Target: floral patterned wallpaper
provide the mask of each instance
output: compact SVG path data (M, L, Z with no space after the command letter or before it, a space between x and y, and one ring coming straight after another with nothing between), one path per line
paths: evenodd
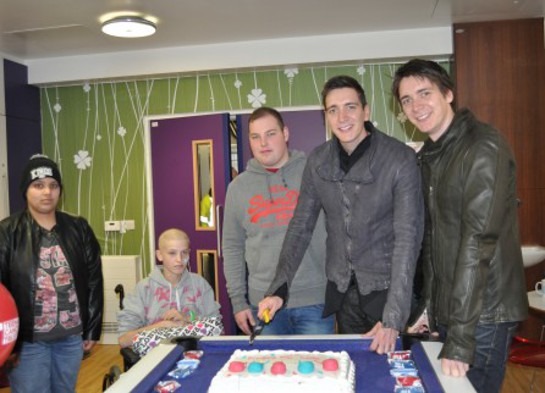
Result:
M44 152L59 163L65 185L62 209L87 218L100 241L104 255L141 255L146 275L149 265L148 219L146 190L144 117L148 116L221 112L250 111L264 105L280 108L311 106L321 106L320 93L324 82L334 75L345 74L355 77L364 86L371 111L371 119L379 129L405 142L415 141L422 137L408 122L390 93L392 77L400 63L356 64L289 67L261 70L232 71L148 78L143 80L87 82L80 85L45 87L41 89L42 135ZM135 229L124 233L103 231L106 220L135 220ZM449 70L449 62L441 61L443 66Z

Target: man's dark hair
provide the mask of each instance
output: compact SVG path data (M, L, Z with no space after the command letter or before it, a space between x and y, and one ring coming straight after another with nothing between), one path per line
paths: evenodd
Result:
M283 119L280 113L276 110L272 108L268 107L261 107L253 111L248 120L248 125L249 125L254 121L260 118L264 117L268 115L273 116L277 121L282 131L285 127Z
M400 101L399 92L400 83L403 78L412 77L427 79L434 84L437 85L442 94L445 95L450 91L454 93L454 83L444 68L434 61L419 59L413 59L400 67L395 74L392 86L392 93L397 100Z
M350 88L354 89L357 93L361 103L364 108L367 104L366 98L364 90L357 80L349 76L345 75L338 75L340 76L335 76L329 79L325 84L321 94L322 98L322 103L325 110L326 106L326 98L329 93L333 90L343 88Z

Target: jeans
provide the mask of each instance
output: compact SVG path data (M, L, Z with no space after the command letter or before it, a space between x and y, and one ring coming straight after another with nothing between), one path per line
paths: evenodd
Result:
M333 315L322 319L324 304L315 305L292 308L284 308L276 312L273 319L264 328L261 335L295 335L312 334L316 335L321 334L333 334L335 323ZM252 312L257 322L257 308L252 306Z
M12 393L63 393L74 392L83 355L82 337L78 335L73 335L66 338L53 341L23 342L19 358L19 363L8 375Z
M518 322L505 322L494 324L478 324L475 332L476 346L473 364L471 364L468 372L467 377L477 392L482 393L495 393L500 392L505 373L505 367L508 356L510 344L516 332L518 326ZM444 326L439 326L440 335L444 338L446 330Z

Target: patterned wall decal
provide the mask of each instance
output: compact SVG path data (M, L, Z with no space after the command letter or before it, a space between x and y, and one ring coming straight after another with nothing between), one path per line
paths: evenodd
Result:
M405 117L390 93L392 77L399 63L359 64L280 67L276 69L192 74L128 81L88 82L72 86L49 86L41 89L43 152L59 162L65 187L62 208L66 211L85 216L91 224L101 244L104 255L141 255L145 270L149 269L148 219L146 209L146 180L144 156L144 131L143 118L149 115L196 114L208 112L250 111L264 105L280 108L322 105L320 93L325 80L335 75L346 74L354 77L364 86L371 111L371 119L379 129L405 142L423 139ZM104 220L135 220L136 229L125 233L104 231ZM441 61L442 65L448 70L449 62Z

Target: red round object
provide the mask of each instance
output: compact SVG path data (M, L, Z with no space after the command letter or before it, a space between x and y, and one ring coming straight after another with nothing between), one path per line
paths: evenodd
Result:
M11 353L16 342L19 326L19 321L18 314L15 302L9 291L0 283L0 362L0 366L3 365Z
M244 371L246 366L244 362L236 361L232 361L229 365L228 369L229 369L230 372L238 373Z
M274 362L271 367L271 374L276 375L282 375L286 374L286 369L287 371L286 365L285 363L281 361L276 361L278 362Z
M328 358L323 361L322 366L324 371L337 371L339 367L338 365L338 361L336 359L332 358Z

